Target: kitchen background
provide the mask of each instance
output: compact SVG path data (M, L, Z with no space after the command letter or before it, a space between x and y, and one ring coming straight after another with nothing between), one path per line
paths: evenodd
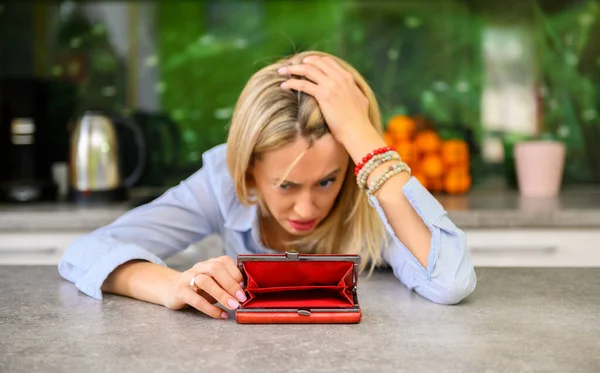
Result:
M397 145L424 185L439 195L447 209L466 210L463 221L454 211L456 222L472 228L509 227L589 226L588 216L599 227L598 215L577 214L528 222L540 204L552 208L565 204L512 199L519 190L513 147L535 140L566 145L566 155L551 161L549 169L557 169L562 192L574 191L571 208L599 207L597 194L579 194L578 190L599 190L600 179L600 0L539 0L421 0L369 1L365 0L275 1L31 1L0 1L0 186L26 178L52 178L61 185L59 199L65 198L70 136L85 110L100 109L114 117L129 118L141 128L146 143L144 171L131 190L153 189L152 198L200 168L202 152L226 140L226 130L236 99L250 75L268 63L298 51L314 49L335 53L357 67L374 89L380 102L388 142ZM21 116L34 118L36 140L33 161L9 142L11 121L19 110L10 106L21 107ZM117 125L121 174L130 174L139 162L138 151L131 131ZM0 219L7 230L52 230L34 205L22 221L37 225L19 226L15 208L2 205L7 217ZM516 209L515 215L485 219L488 209ZM77 235L111 221L94 217L96 223L72 229ZM533 188L548 183L549 178L530 177ZM506 193L496 199L487 197L490 190ZM535 208L524 215L520 209L524 203ZM30 163L36 172L23 172ZM17 234L11 245L20 246ZM105 216L117 217L121 210ZM45 201L56 199L51 192ZM26 104L36 101L34 110Z
M564 173L564 184L600 183L600 45L600 5L598 1L420 1L278 1L120 1L100 2L48 1L3 2L0 11L0 77L27 76L58 82L51 96L53 124L58 150L66 154L69 120L75 120L85 109L100 108L131 117L144 126L148 143L148 167L137 185L171 186L200 166L202 152L226 139L226 128L238 95L249 76L264 64L300 50L319 49L337 54L354 64L370 82L378 96L386 123L397 113L428 121L442 138L460 138L469 141L473 186L481 185L500 176L512 187L516 187L511 149L514 142L536 134L562 140L568 147ZM135 163L135 153L124 156L125 169Z

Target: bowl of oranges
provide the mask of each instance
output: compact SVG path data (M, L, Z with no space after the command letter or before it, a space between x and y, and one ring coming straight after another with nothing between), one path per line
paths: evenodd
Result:
M387 144L395 147L402 158L411 168L413 176L426 188L432 192L454 194L464 194L470 189L472 182L470 167L470 154L469 147L466 141L460 138L442 139L434 129L419 125L417 119L403 115L396 115L388 121L384 135L384 139Z

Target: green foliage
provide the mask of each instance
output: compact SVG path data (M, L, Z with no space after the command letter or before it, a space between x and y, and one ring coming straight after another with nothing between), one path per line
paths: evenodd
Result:
M226 128L230 120L236 101L248 78L256 71L267 64L300 50L313 49L332 51L336 32L337 1L325 1L299 3L290 1L220 3L204 2L172 2L162 1L159 6L159 54L161 77L160 91L162 105L180 125L184 133L184 162L197 163L203 151L226 140Z
M538 2L530 1L534 11L539 64L539 72L542 85L541 93L543 102L542 131L540 138L564 140L567 145L569 161L566 168L567 179L577 181L585 181L594 180L600 183L600 150L598 146L600 139L600 119L598 104L600 97L600 85L598 79L600 75L598 36L600 32L600 7L597 1L588 1L552 15L544 14Z
M68 79L72 79L70 68L75 65L84 72L75 75L81 75L82 79L75 79L78 83L77 88L79 92L77 112L81 112L90 108L99 108L121 114L125 109L125 103L127 76L125 62L120 58L108 39L106 26L100 23L92 23L85 17L80 8L75 8L69 13L57 24L56 37L53 53L53 64L50 71L53 77Z
M600 4L596 0L576 1L511 0L507 3L453 0L421 1L314 0L240 1L184 1L162 0L155 3L157 56L148 56L146 63L155 65L159 72L159 81L154 88L160 96L161 107L178 123L183 134L180 164L197 168L202 152L224 141L235 103L248 78L260 68L282 57L304 50L314 49L332 52L347 60L361 72L374 89L381 106L384 123L394 114L422 115L433 123L444 137L460 137L466 128L474 132L476 143L489 133L481 125L481 95L485 73L482 58L482 34L489 25L518 25L533 31L537 72L543 108L540 138L564 140L568 146L567 181L600 181L600 74ZM57 24L55 55L85 56L87 61L85 78L79 85L82 107L103 106L116 111L124 111L127 80L126 63L110 44L105 25L90 22L78 11ZM521 137L516 134L503 134L508 143ZM50 70L53 75L65 74L58 65Z
M479 128L479 108L482 71L480 57L479 36L481 28L481 20L469 12L467 8L455 1L439 1L434 4L430 2L396 2L393 7L371 8L365 11L368 3L359 3L347 17L353 27L361 30L361 38L349 38L350 61L360 66L373 85L380 100L385 121L395 114L418 114L426 116L440 127L466 125ZM372 57L370 63L361 65L361 60L366 55Z

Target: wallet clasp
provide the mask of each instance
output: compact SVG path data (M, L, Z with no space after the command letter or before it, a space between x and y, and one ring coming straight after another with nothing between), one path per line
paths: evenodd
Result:
M297 260L299 257L299 253L297 252L290 252L286 251L285 254L286 258L290 259L291 260Z

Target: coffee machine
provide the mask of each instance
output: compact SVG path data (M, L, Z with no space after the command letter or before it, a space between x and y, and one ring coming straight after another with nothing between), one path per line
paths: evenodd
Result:
M52 167L55 162L68 162L68 124L76 106L76 88L69 83L31 77L0 77L0 201L17 202L49 201L58 199L58 187L52 178Z

